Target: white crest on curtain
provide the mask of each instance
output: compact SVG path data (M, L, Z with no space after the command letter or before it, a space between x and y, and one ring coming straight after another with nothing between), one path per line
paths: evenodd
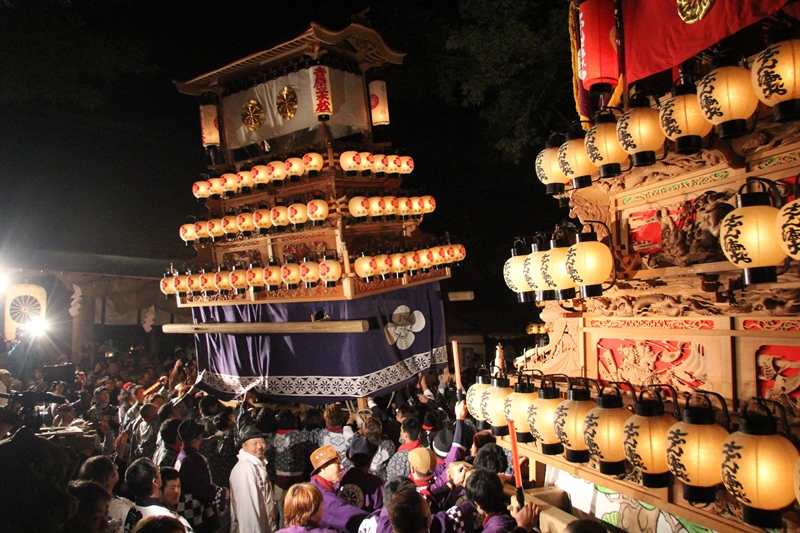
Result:
M73 283L73 293L71 297L71 302L70 307L68 312L73 318L77 316L79 312L81 306L82 292L81 288L77 285Z
M403 350L408 349L413 343L415 338L415 334L421 331L425 328L426 322L424 315L418 310L412 312L408 306L402 305L396 308L392 315L391 322L385 326L385 334L390 345L397 343L398 349Z

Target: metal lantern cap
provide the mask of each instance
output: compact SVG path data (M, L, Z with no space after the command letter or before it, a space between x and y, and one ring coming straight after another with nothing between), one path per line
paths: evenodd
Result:
M697 94L697 89L695 83L682 83L684 84L676 85L673 89L672 93L675 97L684 95L693 94Z
M639 416L650 417L660 416L665 414L665 409L662 401L658 400L641 400L635 403L634 409L634 413Z
M598 113L594 118L593 125L597 126L597 125L601 124L612 123L617 123L617 118L611 113Z
M557 238L555 239L551 239L550 242L550 249L559 248L566 248L570 246L569 241L565 239L561 238Z
M630 98L629 105L629 109L637 108L650 107L650 102L646 95L640 94L635 94Z
M510 387L510 382L509 378L502 376L498 377L493 377L491 381L491 386L497 388L506 388Z
M547 251L551 249L551 243L546 241L541 241L543 242L534 242L532 245L532 251L535 252L542 252Z
M520 380L514 385L514 392L516 393L527 394L535 392L535 385L527 381Z
M491 377L488 375L482 375L480 374L476 376L476 384L490 384L491 382Z
M581 232L576 235L576 243L587 242L598 242L598 237L597 232L591 231L589 232Z
M682 415L682 420L684 423L696 425L712 425L716 423L715 412L713 408L706 406L687 406L683 408Z
M557 387L543 387L538 389L538 395L539 399L555 399L560 397L559 391Z
M743 413L739 421L739 432L750 435L765 436L777 434L777 420L773 417L769 415L761 414Z
M764 191L754 192L740 193L736 195L736 202L737 208L755 206L769 206L771 205L769 193Z
M571 401L591 401L591 391L587 388L570 388L567 393L567 399Z
M597 397L597 406L601 408L608 409L622 408L624 404L621 396L617 391L617 394L602 394Z

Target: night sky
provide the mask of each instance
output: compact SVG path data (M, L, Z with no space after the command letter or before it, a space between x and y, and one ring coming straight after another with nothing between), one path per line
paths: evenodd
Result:
M50 35L44 22L17 6L1 7L0 86L16 76L30 87L0 89L0 178L4 187L0 202L0 233L6 250L20 247L156 258L183 261L194 255L178 237L178 228L188 215L202 212L191 193L191 185L203 170L203 157L195 99L178 93L171 80L184 81L275 44L304 30L312 20L340 30L367 2L198 1L132 0L89 2L78 0L72 6L84 22L83 33L130 40L146 48L147 73L125 73L108 80L92 74L82 80L97 90L101 103L90 109L71 102L53 103L38 95L38 85L50 86L53 66L25 60L38 47L60 47L57 36ZM498 329L524 332L524 325L536 315L532 307L521 308L503 282L501 272L515 235L532 233L563 216L535 178L533 152L518 165L506 162L484 142L476 110L447 105L437 96L429 58L442 53L434 47L441 32L458 21L455 2L378 3L367 16L391 48L408 53L405 63L386 70L392 125L376 129L375 141L389 141L415 158L415 171L403 186L435 196L438 210L423 223L422 230L438 236L448 230L467 246L468 259L444 289L476 291L476 302L459 305L466 320L501 324ZM78 72L96 59L85 51L58 64L63 69L74 63ZM39 28L29 36L20 28ZM59 2L40 0L45 3L63 9Z

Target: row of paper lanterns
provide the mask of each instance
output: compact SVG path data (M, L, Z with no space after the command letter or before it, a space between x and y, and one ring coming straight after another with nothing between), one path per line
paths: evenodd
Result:
M366 282L370 283L379 279L384 280L394 277L401 278L405 272L414 277L418 272L428 273L432 269L439 270L451 264L458 264L466 258L466 250L463 244L444 244L423 249L391 253L378 252L375 256L363 251L354 261L354 270L357 276Z
M264 165L256 165L249 169L242 169L235 173L231 172L222 174L221 176L195 182L192 187L193 194L198 200L215 199L232 196L241 193L248 193L254 189L263 189L269 184L278 185L283 184L287 178L291 181L297 181L302 176L317 177L324 166L324 159L319 153L309 152L301 158L295 157L289 158L284 161L276 160ZM414 170L414 160L408 156L387 155L364 152L347 151L341 154L339 161L342 170L348 175L355 175L359 173L363 176L374 175L379 178L387 174L391 175L408 174Z
M625 474L627 462L640 469L644 487L659 488L670 486L673 475L683 482L685 500L695 503L715 502L717 487L721 484L744 505L744 522L761 527L780 527L782 511L800 497L797 481L800 477L800 455L792 442L778 433L776 421L761 399L744 406L737 431L732 433L715 422L715 411L706 393L699 391L706 405L689 405L688 400L680 421L666 413L658 389L666 386L658 385L648 388L655 393L647 399L642 391L634 404L634 413L624 406L622 395L615 385L608 394L604 388L593 402L587 380L574 380L563 400L552 376L543 376L538 391L530 380L520 379L512 390L507 376L483 374L467 392L467 407L474 419L491 425L494 435L508 435L508 420L514 420L516 437L521 442L538 441L542 453L548 455L564 454L567 462L588 463L592 455L598 459L600 473L611 476ZM585 381L587 387L575 387L579 381ZM795 481L787 473L795 470Z
M599 241L596 233L592 231L577 233L576 243L570 246L567 240L560 238L555 238L549 241L538 241L527 247L518 246L523 243L519 240L511 252L513 256L504 263L503 276L507 286L516 293L520 302L526 302L534 299L538 301L567 300L577 297L586 298L600 296L603 292L602 285L614 271L614 260L610 248Z
M712 71L695 84L686 82L675 87L670 98L663 100L657 109L651 108L649 98L637 95L631 98L628 110L617 120L611 109L598 114L587 134L580 126L570 130L564 143L552 139L544 150L538 154L535 165L537 176L546 185L548 194L563 194L567 183L575 189L591 186L591 175L597 171L602 179L621 174L621 164L630 156L633 167L649 166L656 162L656 153L667 139L674 142L677 153L690 154L702 150L702 140L716 125L718 135L724 139L735 138L747 133L747 121L756 110L759 100L772 108L775 120L782 122L800 119L800 56L800 40L793 39L772 44L756 56L752 70L740 65L738 59L722 56L712 64Z

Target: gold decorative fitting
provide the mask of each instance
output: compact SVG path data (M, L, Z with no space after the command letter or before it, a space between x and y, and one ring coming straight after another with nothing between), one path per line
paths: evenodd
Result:
M683 21L688 24L692 24L701 20L710 12L716 0L677 0L678 14Z
M242 108L241 116L243 125L250 131L256 131L264 124L265 118L265 113L263 108L257 100L253 99L246 102Z
M298 106L298 99L294 89L288 86L286 86L280 90L276 99L276 107L279 114L286 120L291 120L296 114Z

